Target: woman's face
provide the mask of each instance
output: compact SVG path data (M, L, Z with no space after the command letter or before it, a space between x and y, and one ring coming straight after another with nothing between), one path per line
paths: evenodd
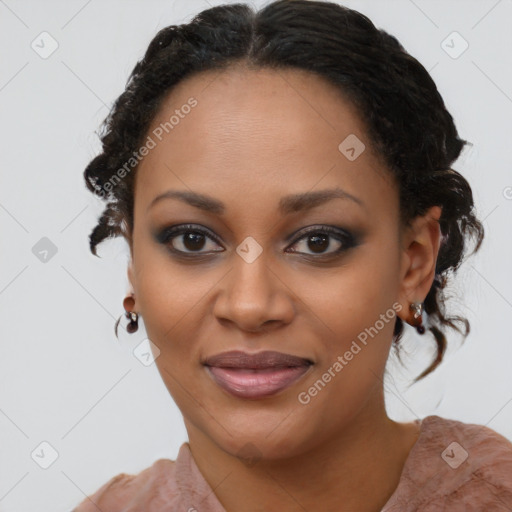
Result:
M167 388L183 414L189 435L202 435L232 455L250 442L269 459L305 452L351 425L382 416L382 376L390 347L396 311L407 304L404 287L407 262L400 238L398 193L389 174L371 150L368 137L354 107L340 96L338 90L315 75L295 70L233 70L203 73L181 82L167 98L149 130L148 152L137 171L131 265L128 274L136 296L134 310L142 315L149 338L160 350L156 363ZM276 351L312 361L312 366L281 371L280 375L293 373L296 380L280 391L262 396L268 387L233 385L244 397L220 387L202 361L214 355L233 350L249 352ZM179 197L154 199L170 191L189 194L189 201ZM171 228L189 224L185 231L167 238ZM227 378L238 370L218 370Z

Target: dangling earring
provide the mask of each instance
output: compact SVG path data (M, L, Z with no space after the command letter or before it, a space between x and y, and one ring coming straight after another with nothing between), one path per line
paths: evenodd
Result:
M136 332L138 329L138 314L135 312L126 312L125 315L130 320L126 328L127 330L130 334Z
M125 311L125 316L130 320L126 328L129 333L135 333L138 329L138 314L130 310L133 308L135 302L133 294L128 296L124 298L123 304Z
M422 325L423 321L423 315L422 317L423 309L423 303L419 302L414 302L410 304L410 310L413 311L413 317L415 322L414 326L419 334L425 334L425 327Z
M126 327L127 332L131 334L138 330L138 314L130 310L134 305L134 300L133 295L130 295L125 298L123 302L123 306L125 310L125 317L129 319L129 322ZM117 331L120 320L120 317L115 324L115 332L117 338Z

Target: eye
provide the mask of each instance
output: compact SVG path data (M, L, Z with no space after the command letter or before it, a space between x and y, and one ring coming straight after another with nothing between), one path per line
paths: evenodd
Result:
M296 246L302 247L304 250L293 250L290 252L296 252L311 255L332 255L340 253L355 245L354 238L346 231L328 226L317 226L309 229L296 240L291 247ZM313 252L308 253L304 251L309 249Z
M213 246L218 245L215 236L202 228L192 225L182 225L177 227L164 229L156 238L161 243L168 246L171 251L183 254L194 254L192 253L206 254L210 252L221 252L225 249L215 250ZM208 241L213 242L209 246ZM208 250L202 250L206 248Z
M170 251L181 256L206 255L216 252L223 252L224 248L218 249L214 248L220 246L220 242L214 234L197 225L187 224L163 229L156 237L158 242L168 247ZM311 256L317 255L319 257L336 255L356 245L356 239L347 231L329 226L313 226L302 231L290 247L299 247L299 249L291 249L290 252L299 253Z

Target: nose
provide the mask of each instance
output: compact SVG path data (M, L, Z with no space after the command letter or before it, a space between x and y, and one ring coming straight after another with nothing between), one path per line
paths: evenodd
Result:
M220 322L234 324L243 331L255 333L277 328L291 322L295 313L293 294L289 287L278 274L278 271L271 269L263 253L254 261L249 263L242 258L237 256L234 260L233 267L221 282L222 288L216 299L213 312L216 317Z

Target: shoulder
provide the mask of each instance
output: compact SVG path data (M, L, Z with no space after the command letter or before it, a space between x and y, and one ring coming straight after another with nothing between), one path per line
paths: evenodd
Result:
M87 496L72 512L96 512L100 509L112 512L125 511L129 505L141 506L140 510L158 510L158 506L172 504L172 500L177 496L177 488L175 480L175 461L161 458L157 460L149 467L137 474L120 473L112 478L91 495ZM146 506L151 505L151 509Z
M444 447L441 457L451 468L467 463L473 470L483 474L501 476L499 469L508 470L506 478L512 487L512 443L502 435L488 427L483 425L468 423L436 416L428 416L422 420L425 424L422 430L426 440Z
M486 426L434 416L427 416L422 422L419 439L410 454L410 460L406 477L409 483L422 486L423 499L419 510L459 510L470 511L486 509L499 510L512 510L512 443L502 435Z

